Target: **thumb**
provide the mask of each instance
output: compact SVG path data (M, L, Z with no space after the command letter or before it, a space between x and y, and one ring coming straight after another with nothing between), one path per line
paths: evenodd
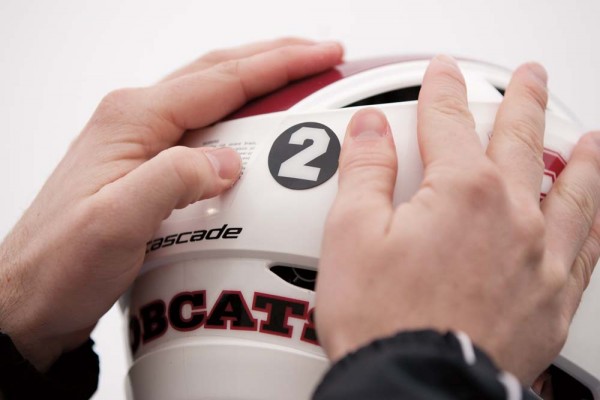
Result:
M169 216L174 209L183 208L197 201L216 196L233 185L239 177L241 170L241 159L237 152L230 148L191 148L179 146L164 150L120 179L105 187L97 194L107 196L104 200L112 204L115 219L120 225L127 224L134 226L136 231L143 235L142 240L147 240L147 236L152 235L163 220Z
M333 211L341 211L348 212L352 220L359 221L358 214L369 215L383 215L386 219L393 210L392 198L395 185L397 169L397 158L393 139L387 119L381 111L368 107L357 112L349 123L340 158L339 175L339 189Z

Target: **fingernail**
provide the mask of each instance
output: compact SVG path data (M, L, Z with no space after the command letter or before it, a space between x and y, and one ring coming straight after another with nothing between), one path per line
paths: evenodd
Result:
M547 84L548 78L547 73L543 66L537 63L533 62L528 64L528 68L531 73L545 84Z
M205 155L212 165L214 169L221 178L226 179L235 179L239 176L241 169L241 159L238 153L234 150L230 148L217 148L213 149L204 150Z
M385 136L388 131L388 123L384 114L376 109L365 109L357 112L352 119L350 124L349 131L350 137L357 141L377 140Z
M330 52L334 52L340 56L344 54L344 49L341 43L336 41L322 41L324 42L320 42L315 45L316 47L323 51Z
M458 68L458 65L456 61L453 57L444 54L440 54L433 58L437 61L453 67Z

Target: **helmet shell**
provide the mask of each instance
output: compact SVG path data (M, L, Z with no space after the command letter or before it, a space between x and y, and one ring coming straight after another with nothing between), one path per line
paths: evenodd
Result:
M189 146L233 146L243 157L243 175L234 187L222 195L173 212L149 243L142 272L124 300L132 352L129 380L132 396L142 399L308 399L329 364L318 342L314 325L314 285L325 219L337 190L337 161L346 126L358 108L375 104L386 114L394 133L400 173L393 196L396 204L409 200L419 187L423 174L416 135L417 95L429 58L416 56L383 58L343 64L329 71L291 84L272 94L256 100L214 126L187 134L182 143ZM470 107L482 145L486 146L492 131L495 114L511 75L508 70L473 60L459 60L468 89ZM542 199L564 166L583 130L571 114L551 97L546 118L544 163L546 168L540 195ZM600 366L570 340L555 364L600 396Z

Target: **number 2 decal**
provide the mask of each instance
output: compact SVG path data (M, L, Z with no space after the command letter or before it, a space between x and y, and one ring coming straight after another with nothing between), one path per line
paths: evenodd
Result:
M280 134L273 144L269 156L268 163L271 174L278 183L285 187L296 190L308 189L324 183L334 175L337 169L340 150L340 143L334 132L325 125L314 122L305 122L291 127Z
M329 144L330 138L326 131L316 128L302 127L293 133L290 138L289 144L298 145L303 145L308 140L312 140L312 144L302 150L281 164L278 175L284 177L308 180L317 181L321 168L306 165L325 153Z

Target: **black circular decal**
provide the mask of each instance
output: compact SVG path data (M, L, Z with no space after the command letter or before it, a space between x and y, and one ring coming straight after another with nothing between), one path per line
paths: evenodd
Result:
M330 179L335 173L338 167L338 161L340 153L340 143L334 132L328 127L322 124L314 122L305 122L293 126L284 131L274 142L270 151L268 161L270 173L277 182L285 187L296 190L303 190L318 186Z

